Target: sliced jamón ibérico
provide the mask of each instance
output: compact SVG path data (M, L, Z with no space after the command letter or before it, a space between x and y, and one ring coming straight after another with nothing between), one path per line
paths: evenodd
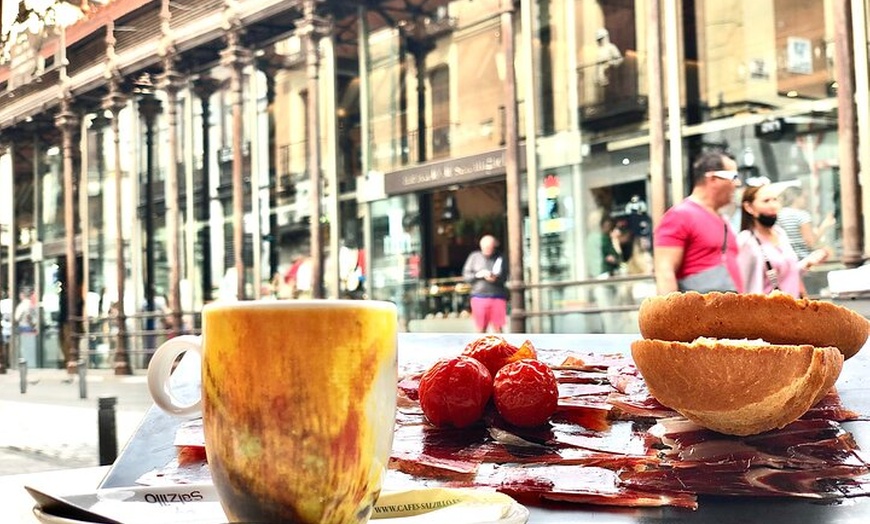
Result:
M836 388L832 388L817 404L809 409L801 418L804 419L819 419L832 420L840 422L859 419L860 415L853 411L846 408L842 403Z
M633 363L621 355L582 355L557 358L539 349L542 360L562 363L554 367L560 387L558 410L546 427L528 429L512 428L491 411L472 433L478 441L470 442L467 429L458 433L435 427L424 435L405 434L407 446L397 446L391 467L423 478L426 482L492 486L530 505L553 501L617 505L670 505L694 508L696 494L811 497L817 498L868 495L868 466L850 434L835 421L855 418L855 414L844 408L834 390L801 419L779 430L749 437L725 436L699 427L658 402L650 393ZM401 393L408 401L397 420L400 426L429 427L416 404L417 375L401 381Z
M716 465L723 469L728 465L737 470L752 466L765 466L781 468L814 468L843 465L862 468L869 466L858 449L851 434L847 432L835 421L821 420L798 420L781 429L745 437L726 436L700 427L684 418L663 419L650 430L650 434L658 437L665 448L660 453L666 463L675 468L683 468Z
M528 466L509 464L490 467L481 470L475 480L476 484L492 487L513 497L521 503L533 505L539 505L549 502L566 502L603 505L637 507L651 506L655 507L668 505L692 509L697 509L697 498L691 493L662 490L650 491L622 483L613 469L598 467L562 465L536 465Z
M557 369L572 369L590 371L598 371L606 373L608 369L614 366L621 366L631 362L630 358L623 354L619 353L597 354L599 353L581 353L571 352L562 358L561 363L553 367ZM547 360L546 352L551 350L538 349L539 357L543 360ZM560 354L557 350L556 354Z
M694 494L725 496L766 496L823 499L860 496L870 494L870 479L867 468L847 466L833 466L804 469L782 469L756 465L740 470L734 470L730 465L716 466L707 465L700 467L660 468L641 471L625 471L620 473L620 481L623 486L655 492L661 490L668 492L675 489Z

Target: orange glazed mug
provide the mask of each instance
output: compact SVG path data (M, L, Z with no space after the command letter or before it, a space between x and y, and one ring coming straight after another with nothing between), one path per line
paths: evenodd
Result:
M159 346L148 368L148 387L157 406L178 416L202 413L207 456L212 477L226 515L232 521L315 523L367 523L386 474L395 421L397 370L397 310L390 302L338 300L286 301L213 303L202 308L203 336L178 336ZM169 376L178 355L190 350L202 355L202 402L182 406L170 391Z

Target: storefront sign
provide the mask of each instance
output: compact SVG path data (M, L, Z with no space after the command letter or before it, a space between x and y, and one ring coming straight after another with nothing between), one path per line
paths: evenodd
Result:
M437 162L433 162L386 174L385 179L385 193L390 194L398 194L433 188L465 183L477 180L504 175L506 171L506 149L500 149L495 151L459 158L454 158ZM524 154L519 154L518 161L520 170L524 169L525 159Z
M787 37L787 71L791 73L802 74L812 74L813 70L812 43L809 39L800 37Z
M781 118L774 118L766 120L755 125L755 138L761 138L775 140L780 138L787 133L790 133L794 131L794 125Z

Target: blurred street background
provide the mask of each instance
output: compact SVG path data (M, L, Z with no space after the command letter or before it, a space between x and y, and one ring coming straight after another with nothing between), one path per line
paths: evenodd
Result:
M26 393L21 393L19 371L11 368L6 374L0 374L0 465L0 475L24 473L99 465L98 398L103 397L116 397L115 418L118 453L132 435L151 404L144 373L127 376L115 376L111 370L88 370L85 382L87 398L82 399L78 375L70 375L65 370L33 369L28 370Z

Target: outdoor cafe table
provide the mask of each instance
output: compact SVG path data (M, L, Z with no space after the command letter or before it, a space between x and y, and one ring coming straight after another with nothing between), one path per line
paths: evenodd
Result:
M34 500L24 489L25 485L38 487L51 494L60 496L77 494L97 486L109 471L110 466L67 469L44 472L0 476L0 522L12 524L38 522L33 514Z
M870 498L866 497L824 502L778 498L728 497L701 496L697 511L675 508L624 508L575 504L552 508L529 507L531 514L529 522L536 524L592 522L599 523L662 523L666 522L695 523L770 522L856 523L870 522ZM129 486L142 474L165 465L174 456L173 437L179 421L152 407L111 468L89 468L0 477L0 522L27 522L26 518L33 519L31 511L33 503L22 485L45 486L53 494L81 493L91 487L111 488ZM861 414L863 420L843 423L843 427L852 432L861 449L870 449L870 351L866 347L846 363L837 385L843 404L848 408ZM420 334L408 333L399 335L399 353L400 367L410 365L425 366L441 357L459 354L466 343L477 337L473 334ZM629 351L630 343L639 335L532 335L506 334L506 338L517 345L528 338L539 348L609 353ZM189 387L199 387L195 382Z

